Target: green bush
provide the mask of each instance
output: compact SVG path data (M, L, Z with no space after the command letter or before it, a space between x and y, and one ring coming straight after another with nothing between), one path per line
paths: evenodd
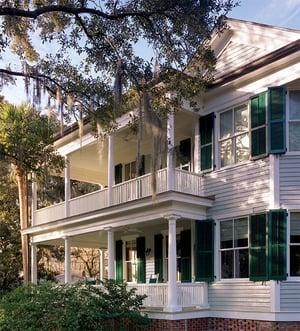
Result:
M141 312L142 303L145 296L136 295L134 289L126 290L126 284L112 280L105 280L97 287L86 285L82 283L71 285L54 286L50 283L46 283L39 285L30 284L21 286L3 297L0 303L0 331L86 331L126 331L139 330L148 327L150 323L149 317Z

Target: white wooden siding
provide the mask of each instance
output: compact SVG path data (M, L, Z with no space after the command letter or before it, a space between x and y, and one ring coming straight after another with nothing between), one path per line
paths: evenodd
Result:
M291 207L296 206L300 207L300 155L284 155L280 157L280 203L286 207Z
M204 195L207 196L215 196L215 201L213 206L208 213L215 218L227 215L235 215L246 214L263 211L269 209L270 194L269 171L269 158L242 163L204 175L203 185Z
M234 70L249 63L258 58L266 54L268 52L264 49L262 49L253 45L248 45L236 42L230 41L227 45L223 51L218 57L216 68L216 72L215 77L216 78Z
M271 308L270 293L270 284L268 283L244 281L242 282L235 281L233 282L218 282L210 284L208 288L208 300L211 310L217 310L239 312L270 312Z
M300 310L300 282L298 281L290 281L286 282L281 282L280 291L280 309L281 311L290 312L299 312Z

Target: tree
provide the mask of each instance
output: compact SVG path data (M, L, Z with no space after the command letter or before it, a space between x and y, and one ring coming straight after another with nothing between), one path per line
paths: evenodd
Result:
M27 210L27 195L26 180L28 172L35 172L38 176L45 171L61 171L64 165L62 157L58 155L53 146L54 138L54 133L57 132L57 124L56 120L41 114L29 106L24 104L18 107L4 102L0 103L0 139L1 153L7 162L11 162L18 186L18 193L20 217L20 229L22 230L28 227ZM28 282L28 239L26 235L21 235L22 247L24 281Z
M20 226L19 217L19 210L16 202L17 192L17 185L10 174L9 167L3 160L0 163L0 203L1 207L0 212L0 293L11 290L20 285L21 280L20 275L20 271L22 267L21 240L19 233Z
M152 107L165 111L171 107L179 108L182 97L192 96L199 92L211 78L215 57L207 45L202 42L208 38L213 28L221 29L225 24L220 18L228 13L237 3L233 0L164 0L134 0L126 1L112 0L92 1L72 0L4 1L0 2L0 15L2 19L0 43L3 53L8 46L22 60L18 71L10 68L0 68L4 82L10 74L25 77L26 90L32 82L33 101L41 98L41 85L46 88L51 98L56 98L58 111L62 114L64 104L81 125L83 117L89 116L102 125L106 124L110 127L115 116L126 110L126 98L122 97L123 92L134 91L127 100L131 107L134 99L145 100L142 93L146 90L151 92ZM176 98L166 98L166 91L176 91ZM153 71L153 60L143 54L144 49L156 59ZM45 52L45 48L50 48L52 52ZM186 66L194 67L187 72ZM193 56L195 61L190 61Z
M71 252L72 256L73 256L79 261L83 263L84 267L87 272L87 276L90 277L96 277L99 272L98 264L99 260L99 251L98 249L88 248L73 248Z

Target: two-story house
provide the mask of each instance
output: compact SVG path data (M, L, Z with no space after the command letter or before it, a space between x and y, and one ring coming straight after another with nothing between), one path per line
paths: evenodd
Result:
M157 330L224 330L283 330L300 328L300 31L291 30L249 22L228 19L228 29L213 35L210 42L217 59L215 78L205 93L201 92L198 97L199 110L195 111L183 106L180 112L169 114L166 127L169 150L156 175L156 194L153 198L151 180L151 137L145 130L142 147L143 160L141 173L136 174L137 138L127 125L131 117L127 114L118 119L118 129L104 139L97 139L86 124L82 139L78 139L78 132L69 130L56 143L57 150L66 158L64 202L33 211L32 226L22 232L31 237L32 269L32 280L36 282L36 246L40 244L61 245L65 246L65 282L71 282L70 247L90 247L108 251L108 278L123 279L141 293L146 294L145 307ZM70 195L70 179L102 185L100 190L72 199ZM183 157L174 164L173 152L176 146Z

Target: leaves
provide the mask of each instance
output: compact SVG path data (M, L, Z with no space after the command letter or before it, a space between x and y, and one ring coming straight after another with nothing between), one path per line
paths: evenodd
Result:
M103 123L111 122L112 111L120 108L120 90L125 94L132 89L141 90L153 80L153 57L159 60L161 74L156 82L163 82L166 89L176 88L179 95L183 96L192 90L194 94L204 88L207 80L213 78L210 74L213 69L214 59L209 48L198 49L204 40L208 38L213 28L221 29L223 22L219 19L225 15L236 5L237 1L231 0L180 0L175 2L171 0L140 0L120 1L104 0L100 2L69 0L61 0L53 1L47 0L31 1L24 0L15 2L0 1L0 17L3 23L0 27L0 35L10 37L6 40L2 37L4 47L11 47L21 60L38 69L32 71L38 75L31 74L30 80L35 80L37 76L43 78L42 83L50 95L55 98L57 89L61 89L61 99L65 106L64 111L77 117L76 111L67 107L68 96L72 95L75 104L80 101L82 105L84 118L88 115L92 118L103 119ZM187 65L192 66L196 63L189 60L196 55L203 65L187 72L197 78L188 80L179 75L175 85L165 73L172 68L182 74L186 69ZM164 91L151 95L159 99ZM120 76L120 62L122 66L122 71ZM192 89L188 88L190 84L194 85ZM113 98L113 90L117 92ZM94 116L100 111L101 115ZM204 80L204 69L206 76Z
M18 171L23 174L32 171L38 174L43 172L45 167L57 171L61 171L64 165L62 157L57 154L53 146L54 140L54 135L57 131L57 122L52 118L49 119L46 115L42 115L31 107L25 104L17 107L4 102L0 104L0 144L2 147L2 152L6 159L14 164L18 167Z
M130 330L137 330L149 326L149 320L146 315L142 315L141 311L143 296L136 295L134 290L126 290L126 283L119 283L113 280L104 280L99 287L92 287L79 283L72 285L53 286L49 283L45 283L38 286L30 284L26 286L22 286L4 297L0 304L0 331L13 330L29 330L34 331L53 330L78 331L83 330L87 331ZM1 317L1 311L4 313Z

